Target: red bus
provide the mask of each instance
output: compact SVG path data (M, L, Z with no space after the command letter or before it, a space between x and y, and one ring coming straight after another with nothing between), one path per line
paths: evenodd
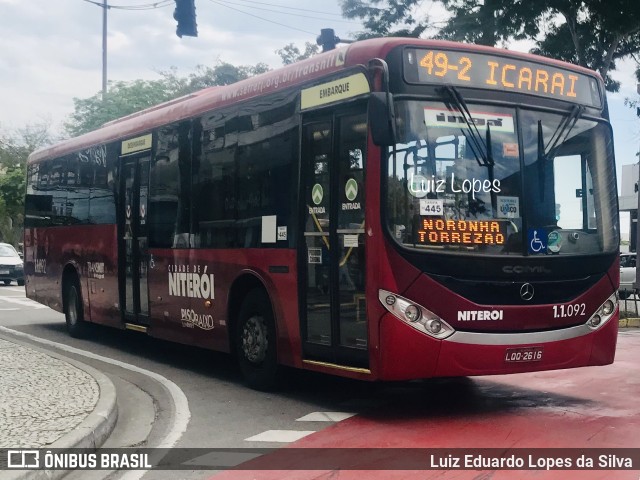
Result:
M388 38L363 41L228 86L213 87L106 124L98 130L33 153L28 162L25 243L26 296L65 314L70 335L83 335L89 322L139 331L155 337L235 354L250 385L263 389L273 383L282 365L369 380L392 380L510 373L609 364L614 358L618 324L618 259L619 237L613 143L602 79L595 72L553 60L504 50L439 41Z

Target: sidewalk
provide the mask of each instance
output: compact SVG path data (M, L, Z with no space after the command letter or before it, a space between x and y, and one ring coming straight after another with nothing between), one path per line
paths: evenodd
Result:
M622 328L640 328L640 318L627 318L625 319L620 319L619 323L619 327Z
M105 375L93 368L71 359L20 342L8 336L0 334L0 449L57 448L94 448L102 445L112 431L117 419L116 392L112 383ZM3 478L18 479L35 478L36 471L10 471L3 473ZM47 478L58 478L67 472L54 470Z

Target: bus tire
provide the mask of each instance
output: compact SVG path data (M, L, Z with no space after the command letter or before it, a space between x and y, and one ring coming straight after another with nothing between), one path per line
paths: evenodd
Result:
M262 289L254 289L248 292L241 305L236 323L235 334L235 348L240 368L247 383L250 387L259 390L270 390L277 386L278 380L277 349L277 341L273 311L267 293Z
M66 285L64 296L65 294L65 306L64 310L67 330L70 335L75 338L83 338L87 336L88 332L88 325L84 319L83 306L79 282L76 276Z

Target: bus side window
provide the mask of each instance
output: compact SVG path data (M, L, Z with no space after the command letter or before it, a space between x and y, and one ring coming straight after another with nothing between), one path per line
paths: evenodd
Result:
M226 112L215 112L204 117L201 121L201 139L197 175L194 171L193 186L193 229L199 239L198 246L204 248L230 248L236 246L235 220L236 200L236 172L235 155L237 144L237 132L233 118Z
M244 107L239 118L245 120L239 129L238 146L236 157L237 173L237 195L238 245L244 247L265 247L288 246L291 235L291 220L293 184L293 165L297 155L298 138L297 127L297 117L295 113L296 97L288 93L273 95L270 100L250 103ZM288 227L287 241L263 238L262 216L276 218L277 226Z
M150 189L149 204L149 246L159 248L182 247L188 247L188 245L176 244L175 240L189 237L190 210L190 204L189 200L191 176L190 172L191 167L190 128L189 122L162 127L158 132L158 142L155 156L151 164L149 176Z

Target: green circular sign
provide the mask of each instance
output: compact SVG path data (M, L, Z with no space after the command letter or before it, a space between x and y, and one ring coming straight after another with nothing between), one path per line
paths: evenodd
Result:
M559 231L553 231L548 234L548 241L547 246L548 250L552 253L557 253L561 250L562 244L562 237Z
M349 201L353 201L356 199L358 192L358 185L355 179L350 179L346 182L345 189L345 194L347 198Z
M315 184L312 189L312 200L315 205L319 205L322 203L323 197L323 188L321 184Z

